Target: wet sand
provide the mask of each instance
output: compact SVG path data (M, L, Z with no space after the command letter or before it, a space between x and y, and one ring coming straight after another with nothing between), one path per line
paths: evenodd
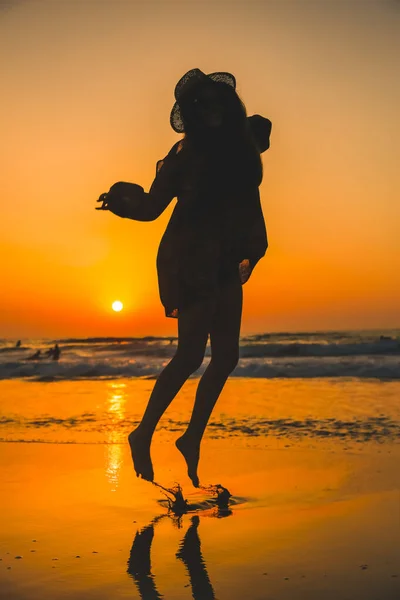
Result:
M222 483L234 494L230 514L221 515L213 508L188 513L179 518L167 515L167 508L158 501L163 497L158 488L135 477L127 446L111 446L119 451L110 459L110 447L98 445L26 444L10 443L1 445L0 472L1 523L0 558L0 597L10 599L109 598L228 599L334 599L395 600L400 592L399 495L395 473L399 463L399 446L373 444L359 449L339 451L329 443L319 442L311 449L309 443L270 439L268 447L262 448L251 439L206 440L202 460L207 466L209 483ZM183 475L183 464L169 439L154 442L153 457L155 465L165 463L169 481L179 478L189 503L201 505L206 498L202 492L191 487ZM113 486L111 469L117 455L119 463L118 486Z

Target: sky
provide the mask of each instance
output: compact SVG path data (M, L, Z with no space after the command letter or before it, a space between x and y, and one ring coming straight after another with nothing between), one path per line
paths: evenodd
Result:
M400 1L392 0L167 1L93 0L0 0L0 63L1 73L0 150L0 253L0 337L112 336L176 335L177 320L166 318L159 298L155 262L158 245L176 201L153 223L140 223L95 210L97 197L118 180L138 183L148 190L155 175L155 165L179 138L168 123L177 80L195 66L206 72L227 71L235 74L238 92L250 114L260 114L272 120L271 148L263 154L264 176L260 191L270 247L244 287L242 334L261 332L400 328L400 179L399 160L400 118ZM110 306L118 298L125 308L116 314Z

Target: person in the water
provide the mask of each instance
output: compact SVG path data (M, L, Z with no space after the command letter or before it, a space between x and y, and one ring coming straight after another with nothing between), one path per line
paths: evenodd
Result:
M61 353L61 349L59 347L57 343L56 343L54 347L52 347L45 352L46 356L53 359L53 360L58 361Z
M51 356L54 361L58 361L61 353L61 351L57 342L52 350L52 352Z
M155 178L148 193L138 184L117 182L97 200L103 202L99 210L109 210L120 217L143 221L154 221L176 196L177 202L159 247L157 265L160 298L167 316L178 319L178 340L176 353L157 379L141 422L128 437L136 474L149 481L153 481L154 475L150 452L152 436L161 417L185 382L202 364L208 339L211 344L211 360L200 380L191 418L187 430L175 443L187 463L188 474L194 486L199 487L198 468L201 441L212 411L228 377L238 363L242 304L242 286L249 278L255 266L268 249L267 234L260 202L259 188L263 175L261 153L269 148L271 122L258 114L247 118L246 108L236 92L236 82L233 74L217 72L207 75L198 69L192 69L181 78L175 88L175 101L170 118L172 129L185 135L157 165Z
M40 360L42 357L41 350L37 350L34 354L29 356L26 360Z

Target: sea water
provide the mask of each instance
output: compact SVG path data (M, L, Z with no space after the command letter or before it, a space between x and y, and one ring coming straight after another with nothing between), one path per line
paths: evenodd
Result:
M288 333L265 333L241 338L239 363L231 377L272 378L301 378L342 377L371 378L384 381L400 379L400 330L385 331L343 331ZM39 381L121 378L157 376L176 351L177 338L154 337L128 338L85 338L23 340L21 347L15 347L15 341L0 340L0 379L22 378ZM33 361L26 360L38 350L43 354L57 342L61 349L60 361L43 358ZM204 363L194 376L200 376L210 360L210 349L208 345Z
M242 437L262 442L270 438L281 439L333 440L340 444L396 441L400 434L400 331L273 333L242 337L239 364L226 383L208 425L206 436L216 439ZM176 351L176 338L147 337L143 338L103 338L43 340L23 340L20 347L15 347L15 342L2 340L0 350L0 441L125 444L127 435L140 421L157 376ZM186 383L160 422L158 429L164 435L175 436L184 431L190 417L199 378L211 358L208 346L203 365ZM25 360L39 349L44 353L57 342L61 349L59 361L48 359L33 361Z

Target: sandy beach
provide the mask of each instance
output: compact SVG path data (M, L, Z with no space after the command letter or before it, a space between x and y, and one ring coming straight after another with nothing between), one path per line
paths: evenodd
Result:
M1 536L0 541L0 597L9 599L92 598L242 599L257 600L278 599L395 600L400 590L399 461L397 383L362 383L362 393L355 382L261 380L229 380L204 440L200 469L201 484L223 484L232 494L230 510L221 512L211 504L212 496L189 485L182 460L173 443L188 416L197 380L189 380L166 415L155 435L152 451L156 480L166 487L180 481L190 510L180 517L169 514L160 489L135 477L125 436L141 411L154 382L147 380L41 383L9 381L1 382L3 442L0 447ZM351 406L350 399L366 392L374 397L380 389L380 399L386 406L384 422L360 414L360 402ZM256 431L255 422L269 413L269 430ZM229 428L234 415L238 422Z

